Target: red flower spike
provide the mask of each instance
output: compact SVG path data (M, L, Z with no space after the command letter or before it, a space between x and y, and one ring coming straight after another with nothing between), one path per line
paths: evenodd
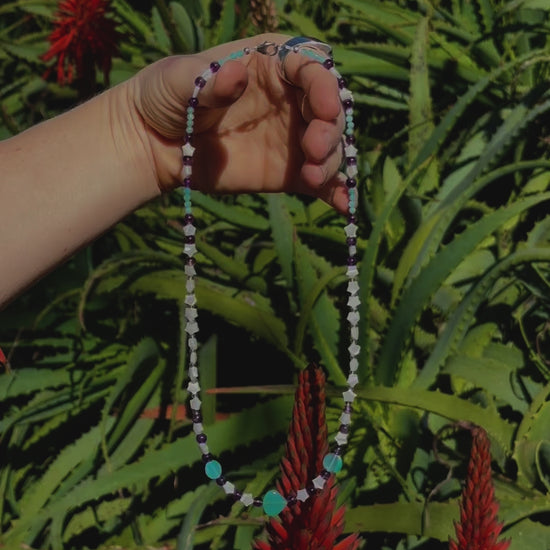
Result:
M460 506L460 523L455 523L457 542L450 540L449 545L449 550L507 550L510 544L509 540L496 542L503 526L497 519L499 505L494 495L494 489L492 481L490 443L486 431L479 427L473 427L471 452L468 466L466 483L463 490Z
M108 17L110 9L110 0L64 0L59 3L53 30L49 37L51 47L42 57L45 62L57 57L57 82L62 85L72 82L75 72L85 93L93 93L95 84L95 66L102 70L106 84L108 84L108 75L111 68L112 58L117 52L117 42L121 35L115 29L117 23Z
M288 495L303 487L321 472L323 458L329 451L325 413L325 378L322 370L311 364L309 367L300 373L286 449L286 453L281 462L281 479L277 484L277 489L281 494ZM336 539L343 533L345 507L336 508L337 489L333 475L326 482L324 489L304 502L298 502L282 511L280 518L271 518L267 528L269 542L255 541L254 550L357 550L362 542L355 533L336 543Z

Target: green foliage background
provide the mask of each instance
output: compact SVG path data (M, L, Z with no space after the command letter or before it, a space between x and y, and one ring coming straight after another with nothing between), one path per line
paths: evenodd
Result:
M361 377L350 449L341 475L341 497L348 506L346 530L362 532L368 549L447 548L470 444L456 423L473 422L487 429L493 444L496 491L511 550L541 550L550 547L550 389L549 304L550 218L546 215L550 198L549 121L549 9L546 0L449 0L443 1L277 0L280 31L315 36L332 44L339 71L346 76L356 98L361 181ZM130 548L168 544L183 548L248 549L261 530L260 515L227 503L218 487L206 485L190 426L182 413L185 400L185 353L180 306L186 292L181 259L181 198L176 193L140 209L0 313L0 345L9 356L11 370L0 375L0 541L8 547L77 548L119 545ZM222 457L227 476L256 495L273 485L290 412L295 372L313 359L324 365L336 397L328 412L331 433L338 429L339 388L346 380L346 355L342 219L324 204L289 195L214 197L196 194L193 198L201 228L198 244L201 275L197 290L201 313L201 358L203 386L233 389L204 395L205 418L212 450ZM262 30L250 23L248 2L238 0L112 1L123 38L110 77L114 85L152 61L173 53L188 53ZM56 2L48 0L17 0L0 5L0 135L4 138L72 106L77 100L76 91L43 78L46 67L39 57L45 52Z

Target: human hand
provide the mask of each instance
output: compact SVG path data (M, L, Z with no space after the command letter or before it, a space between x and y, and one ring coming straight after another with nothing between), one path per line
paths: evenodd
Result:
M341 139L344 126L344 117L334 76L316 62L294 53L289 53L285 66L286 77L293 85L286 83L280 76L278 57L265 55L256 52L237 61L227 61L200 93L198 107L195 111L193 186L207 192L297 192L321 198L342 212L346 212L348 202L344 175L338 172L342 157ZM247 46L252 48L266 41L282 44L291 37L278 34L265 34L215 47L195 55L166 58L144 69L131 82L131 97L142 122L153 165L161 190L166 191L181 185L182 154L181 147L185 133L187 102L193 92L195 78L207 68L209 64Z

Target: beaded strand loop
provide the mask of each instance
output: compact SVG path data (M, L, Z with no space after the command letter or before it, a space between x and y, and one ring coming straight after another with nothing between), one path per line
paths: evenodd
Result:
M182 148L183 164L181 174L185 210L183 227L186 283L185 313L188 353L188 383L187 390L190 395L189 404L195 437L202 455L206 476L216 482L226 494L246 506L263 507L265 513L270 516L278 515L286 506L305 501L323 488L330 476L339 472L343 465L342 455L347 444L351 421L352 405L356 396L353 389L358 383L359 328L359 291L357 261L357 227L356 222L357 200L357 150L355 146L352 92L347 89L345 80L335 68L332 57L320 55L317 50L331 51L327 45L307 39L298 38L281 45L267 42L252 48L247 47L217 61L213 61L205 71L194 80L195 87L187 107L187 125ZM196 336L199 330L195 291L196 270L194 257L197 251L195 243L196 229L192 212L191 193L193 156L195 149L192 145L195 111L199 103L199 94L213 76L228 60L237 60L253 53L272 56L276 55L299 54L318 62L336 78L345 117L344 141L346 184L348 195L348 211L347 224L344 228L348 250L347 268L348 320L350 332L349 367L346 391L342 393L344 402L338 433L334 436L335 446L323 459L323 468L319 474L294 494L283 495L274 490L269 491L261 498L239 490L224 477L222 467L210 452L202 423L198 358L198 342Z

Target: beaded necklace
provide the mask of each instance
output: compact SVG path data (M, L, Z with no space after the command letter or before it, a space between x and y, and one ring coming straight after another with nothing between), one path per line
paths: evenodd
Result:
M357 151L354 145L353 97L340 73L335 69L329 46L308 38L296 37L283 44L265 42L255 47L246 47L220 60L211 62L208 68L194 80L195 87L192 96L188 101L186 134L182 148L183 158L182 176L185 214L183 227L186 283L185 314L188 352L188 383L189 403L195 436L202 455L206 476L217 483L226 494L247 507L252 506L261 507L268 516L276 516L289 505L304 502L323 488L330 476L340 471L343 465L342 456L348 441L348 435L351 422L352 404L356 396L353 390L358 381L359 328L359 293L356 239L357 228L355 215L357 207ZM346 183L348 194L348 209L347 224L344 228L348 250L347 271L348 312L347 319L350 328L349 367L346 390L342 393L344 403L334 447L323 459L323 469L302 488L292 494L284 495L275 490L270 490L261 498L239 490L224 477L221 465L210 452L202 423L198 361L198 343L196 335L199 330L195 291L196 270L194 257L197 251L195 243L196 230L191 202L192 164L195 149L191 143L194 127L195 110L199 104L199 94L206 84L225 62L258 53L271 56L278 55L282 65L287 55L303 55L320 64L337 78L339 95L345 114L344 144ZM322 56L319 51L328 54Z

